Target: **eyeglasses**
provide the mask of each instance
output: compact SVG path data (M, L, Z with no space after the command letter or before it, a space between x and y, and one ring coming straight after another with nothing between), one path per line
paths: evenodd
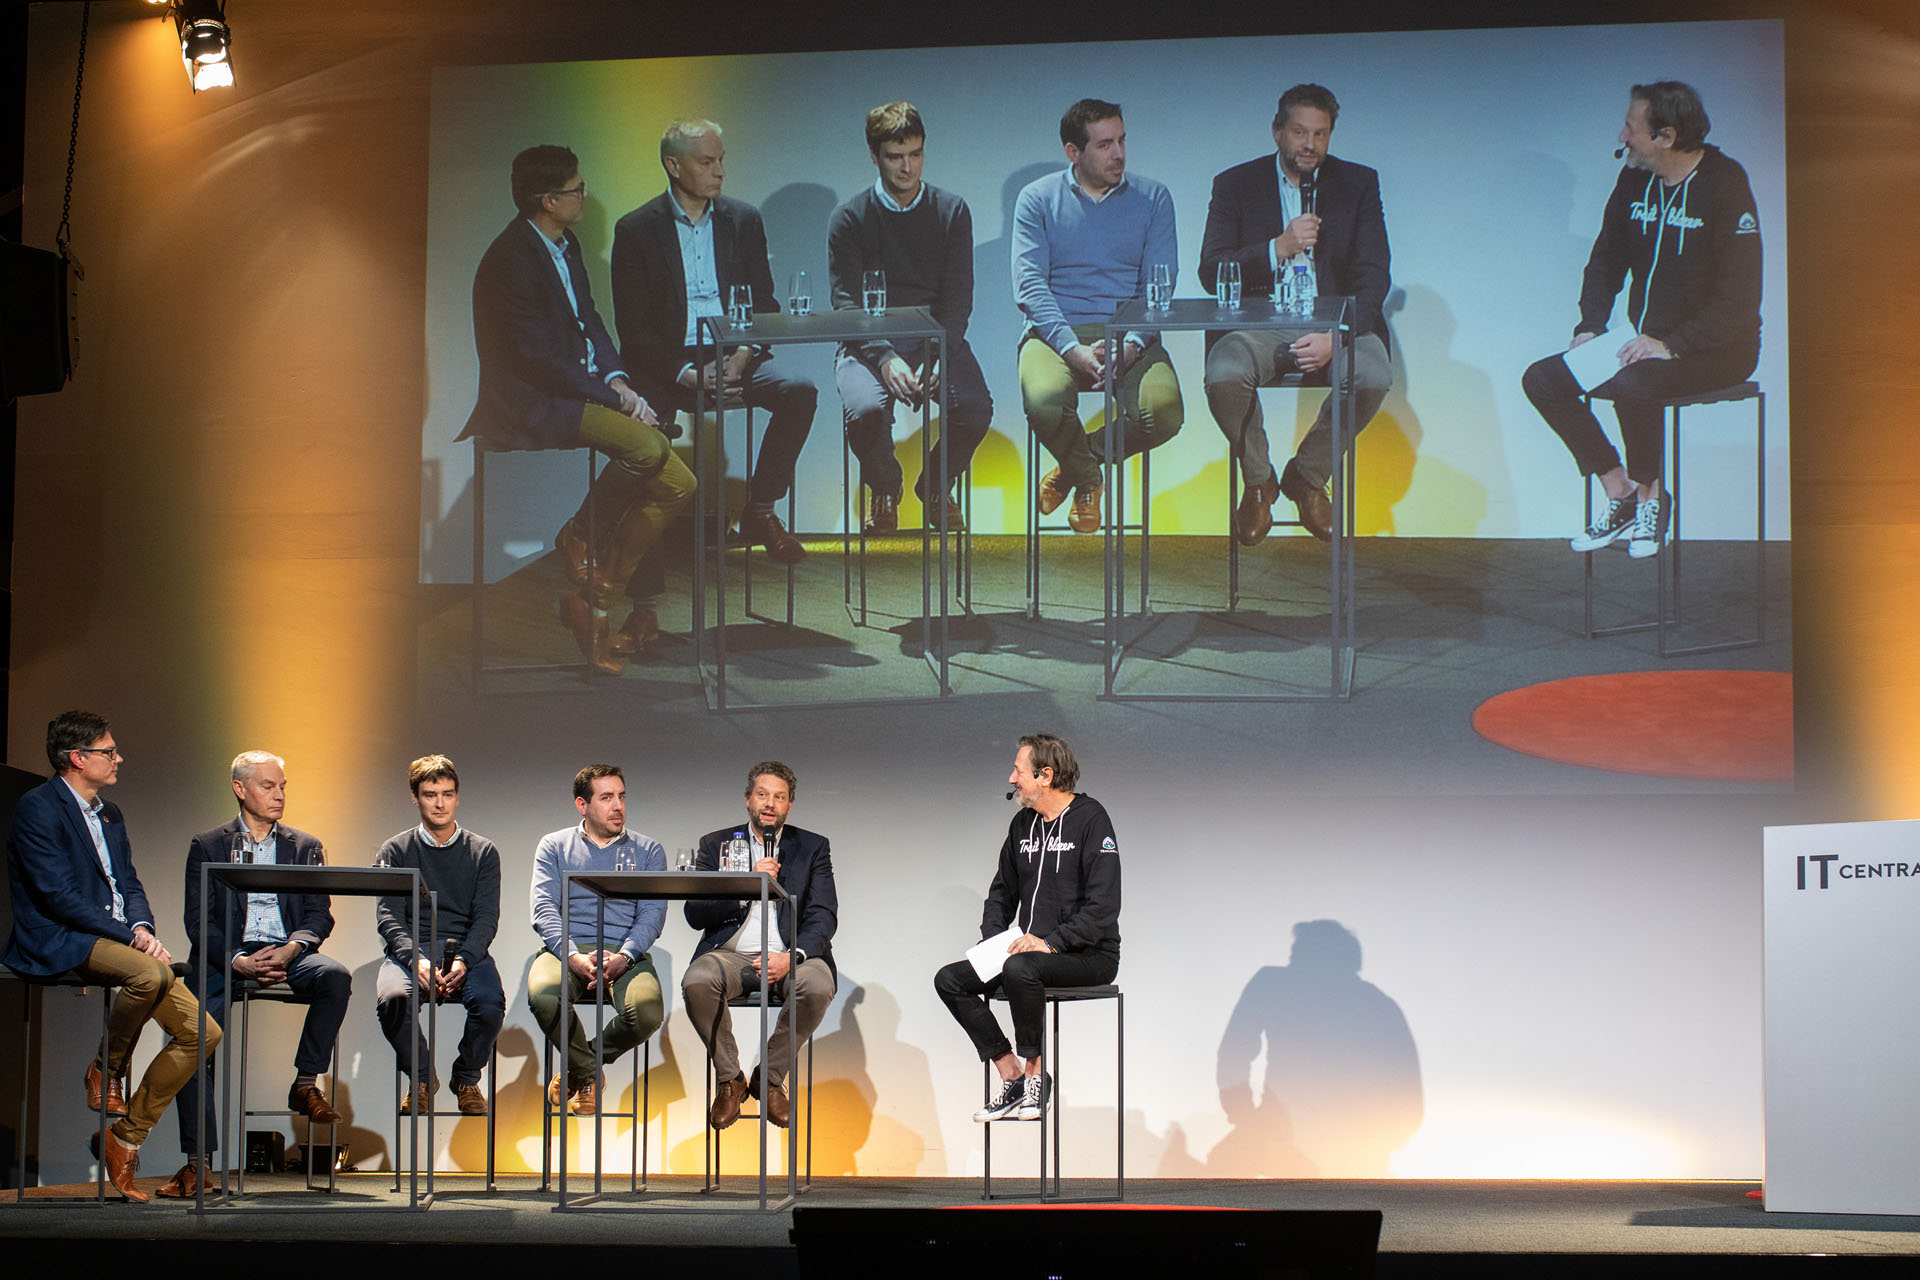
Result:
M110 756L116 759L124 759L115 747L101 748L87 747L71 749L80 754L100 754Z
M557 198L572 196L577 196L584 199L588 189L587 184L583 181L577 186L551 191L544 194Z

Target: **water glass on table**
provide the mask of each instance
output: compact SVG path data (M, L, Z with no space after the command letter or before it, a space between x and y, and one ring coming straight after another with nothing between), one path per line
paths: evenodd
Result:
M1173 296L1173 291L1170 265L1163 263L1151 265L1147 286L1147 306L1150 311L1163 312L1169 309Z
M809 316L812 310L809 273L804 270L795 270L790 277L787 299L787 308L790 316Z
M734 285L729 288L728 319L733 327L741 329L751 328L753 321L753 303L751 285Z
M1241 265L1236 261L1224 261L1219 264L1216 283L1216 301L1220 307L1230 310L1238 310L1241 305L1241 292L1242 286Z
M885 314L887 307L887 284L884 270L868 270L863 272L863 308L867 315L878 316Z

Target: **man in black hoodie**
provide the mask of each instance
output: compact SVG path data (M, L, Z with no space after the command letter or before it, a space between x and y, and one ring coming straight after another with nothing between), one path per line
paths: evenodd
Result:
M1043 1069L1042 1042L1045 988L1110 984L1118 968L1121 872L1113 826L1104 808L1089 796L1074 793L1079 771L1070 746L1057 736L1039 734L1022 736L1009 782L1023 809L1011 821L982 915L982 942L1019 931L1007 944L1000 972L984 979L971 958L941 968L935 979L936 992L971 1039L983 1062L992 1062L1002 1081L1002 1094L974 1114L976 1121L1043 1118L1051 1099L1052 1081ZM987 1002L1003 989L1012 1015L1015 1043L1010 1045Z
M1661 486L1664 399L1738 384L1751 375L1759 356L1762 255L1757 210L1744 168L1704 141L1711 125L1697 92L1681 82L1633 85L1627 117L1618 139L1626 162L1608 202L1584 275L1578 324L1569 349L1597 339L1616 345L1617 372L1587 390L1614 402L1626 454L1625 468L1582 396L1582 388L1559 354L1537 361L1522 375L1525 394L1572 453L1583 475L1598 476L1609 503L1571 547L1591 552L1627 536L1631 556L1652 556L1666 536L1672 498ZM1632 278L1626 318L1633 335L1605 337L1615 299L1630 271Z

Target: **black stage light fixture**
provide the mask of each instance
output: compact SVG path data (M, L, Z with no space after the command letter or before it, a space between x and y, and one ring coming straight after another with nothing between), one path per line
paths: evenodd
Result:
M224 15L224 0L174 0L171 10L181 44L182 58L194 92L213 87L231 87L234 82L230 52L231 32Z

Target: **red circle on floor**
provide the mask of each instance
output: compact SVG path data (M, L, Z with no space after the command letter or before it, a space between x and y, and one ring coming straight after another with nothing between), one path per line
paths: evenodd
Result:
M1609 771L1669 777L1752 782L1785 782L1794 778L1791 673L1759 671L1678 670L1572 677L1512 690L1489 699L1474 711L1473 728L1489 741L1532 756Z

